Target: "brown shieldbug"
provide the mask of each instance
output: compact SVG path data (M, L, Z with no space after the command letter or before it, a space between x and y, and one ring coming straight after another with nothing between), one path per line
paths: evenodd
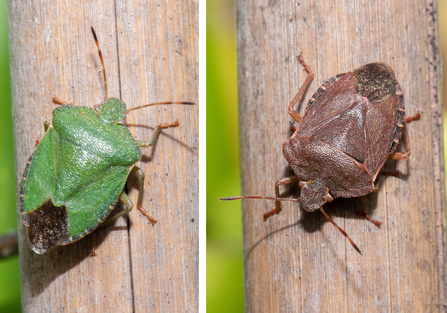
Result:
M379 222L363 212L364 196L377 190L377 177L379 173L395 175L395 172L381 172L380 170L387 159L395 160L408 158L410 154L410 144L406 124L420 117L420 113L405 120L405 108L402 90L391 67L384 63L370 63L352 71L335 76L326 81L309 100L303 118L294 110L294 106L306 91L315 75L300 54L297 58L308 74L306 79L288 108L289 115L299 124L291 138L283 144L283 153L296 176L281 178L275 185L276 197L248 196L221 198L221 200L252 199L267 199L276 200L276 208L263 215L265 219L281 211L281 201L299 201L302 208L310 212L320 210L329 221L340 230L358 252L362 254L360 250L349 237L325 212L322 207L327 202L332 202L334 198L343 198L362 197L361 214L378 226ZM298 182L301 192L299 199L286 199L280 197L279 186ZM394 152L403 133L407 152Z

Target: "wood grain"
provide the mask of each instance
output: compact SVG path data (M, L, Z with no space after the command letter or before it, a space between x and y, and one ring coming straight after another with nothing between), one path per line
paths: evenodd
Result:
M152 227L139 211L134 209L129 215L75 243L54 249L46 255L38 255L30 250L21 220L19 240L23 312L193 312L198 310L198 106L177 106L148 107L128 114L127 125L138 140L149 140L156 124L179 120L180 127L163 130L155 147L142 149L143 157L136 165L143 169L146 177L143 205L159 222ZM170 1L146 2L117 0L92 2L48 1L35 2L9 1L9 23L14 129L17 181L19 183L27 160L44 132L43 122L51 119L51 112L56 106L51 101L53 95L79 105L92 106L104 100L103 79L97 51L89 27L95 28L104 57L108 83L109 97L119 97L130 107L158 101L170 100L198 102L198 1ZM131 176L127 188L132 199L136 203L136 178ZM96 246L97 256L90 258L91 243Z
M282 213L264 222L261 215L274 207L274 202L244 201L245 304L247 312L446 312L445 243L445 205L440 83L440 60L438 48L436 2L432 1L383 1L379 2L347 0L334 2L320 1L269 1L238 0L238 65L241 151L243 195L274 195L274 183L280 178L294 175L282 155L281 144L291 136L290 127L293 123L287 112L288 105L307 75L296 59L301 52L316 75L299 109L302 114L308 99L324 80L367 63L381 61L391 65L404 92L407 117L421 111L422 119L409 125L412 153L410 160L386 162L385 170L397 169L411 176L379 178L379 191L367 196L366 212L383 223L380 229L357 214L361 201L357 199L339 199L325 206L325 210L353 239L365 255L360 256L337 230L318 212L306 213L295 203L284 203ZM281 188L284 197L299 196L298 186Z

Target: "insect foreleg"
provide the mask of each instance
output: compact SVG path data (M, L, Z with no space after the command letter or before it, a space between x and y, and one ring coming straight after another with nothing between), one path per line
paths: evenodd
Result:
M298 112L293 109L295 108L293 108L298 101L307 89L311 82L314 76L314 74L310 68L305 62L301 55L301 53L298 57L298 59L301 64L305 69L308 74L306 79L296 95L290 104L288 110L289 115L297 122L299 123L302 119Z
M280 185L284 185L299 182L299 178L297 176L293 176L291 177L286 177L279 180L275 183L275 189L276 197L280 199L279 187ZM282 208L281 207L281 202L277 200L276 201L276 208L268 212L263 215L264 219L265 220L271 216L280 212Z
M64 105L64 106L67 105L73 105L73 104L67 101L60 99L56 97L53 97L52 99L55 104Z
M162 129L168 128L171 127L175 127L179 126L179 122L177 121L170 123L164 123L157 125L152 135L152 137L150 141L149 142L137 140L136 141L139 147L149 147L154 145Z

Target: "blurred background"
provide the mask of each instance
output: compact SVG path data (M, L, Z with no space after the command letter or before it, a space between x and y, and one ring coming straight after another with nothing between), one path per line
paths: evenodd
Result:
M7 6L7 1L0 1L0 197L1 201L0 206L0 235L17 228L16 190L15 185L14 157L12 127L11 100L11 88L10 83L9 60ZM17 255L11 258L0 260L0 312L21 312L20 293L20 280L18 256Z
M236 27L234 0L207 0L206 46L207 50L207 126L207 238L207 312L243 312L243 266L242 243L241 201L220 203L218 197L240 195L237 98ZM7 7L6 1L0 1L0 100L0 183L0 235L17 227L14 161L12 134L8 38ZM21 312L20 297L20 284L18 256L5 260L0 260L0 312ZM441 54L447 61L447 1L438 1ZM443 92L447 92L447 80L444 79ZM444 62L443 72L447 73L447 67Z
M243 312L243 271L241 201L225 202L218 201L220 197L240 195L238 128L236 45L236 31L235 8L234 0L207 0L206 51L207 61L206 68L207 82L206 86L207 123L206 127L207 135L207 165L206 172L207 180L206 184L207 188L206 202L207 210L207 255L207 312Z

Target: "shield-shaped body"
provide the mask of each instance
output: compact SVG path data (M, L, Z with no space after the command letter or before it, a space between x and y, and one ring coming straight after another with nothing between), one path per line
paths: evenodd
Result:
M332 77L319 88L308 103L304 117L290 140L283 144L283 154L300 180L307 182L302 188L300 202L302 207L308 211L316 211L326 202L328 193L334 198L342 197L346 198L363 196L373 191L375 179L390 153L394 151L402 134L405 111L403 95L392 69L384 63L370 63L350 72Z
M64 106L53 110L53 122L47 130L34 153L29 160L23 175L20 194L20 209L23 221L27 229L32 249L38 253L43 253L55 246L68 244L87 235L106 219L115 205L123 188L133 164L140 159L141 153L138 145L126 126L109 120L111 116L124 116L125 104L120 100L112 98L101 104L105 114L101 117L101 109L96 111L88 107ZM109 108L117 109L119 112L109 110Z

